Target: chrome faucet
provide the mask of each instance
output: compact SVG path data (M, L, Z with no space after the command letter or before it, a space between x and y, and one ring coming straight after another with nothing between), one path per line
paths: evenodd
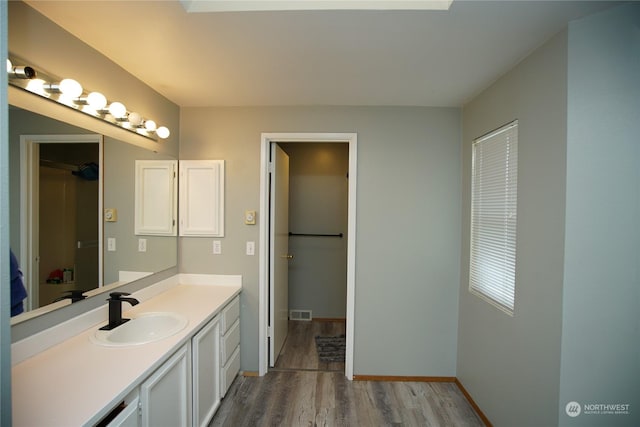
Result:
M134 306L140 302L134 298L126 298L126 296L131 294L124 292L112 292L107 300L109 303L109 323L105 326L100 328L100 330L111 330L120 325L130 320L131 319L122 318L122 302L127 302Z

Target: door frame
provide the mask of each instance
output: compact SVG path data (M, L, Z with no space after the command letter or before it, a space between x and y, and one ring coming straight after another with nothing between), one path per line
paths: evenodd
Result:
M98 201L97 219L98 223L98 287L103 286L103 227L102 223L103 201L103 136L99 134L79 134L49 135L44 134L40 135L20 135L20 142L20 244L21 264L26 276L25 285L28 294L25 311L34 311L33 302L34 288L38 287L38 280L34 283L33 278L39 276L38 263L34 262L34 258L39 252L39 245L37 237L39 233L39 172L40 156L39 144L48 143L72 144L79 143L89 143L98 144L99 156Z
M269 351L268 333L269 303L268 299L270 282L269 277L269 188L269 175L270 147L271 143L285 142L348 143L349 147L349 176L347 248L347 283L345 375L349 380L353 380L354 331L355 309L355 264L356 242L357 158L357 133L261 133L260 189L260 211L264 214L259 216L259 346L259 376L267 374L269 361L268 357Z

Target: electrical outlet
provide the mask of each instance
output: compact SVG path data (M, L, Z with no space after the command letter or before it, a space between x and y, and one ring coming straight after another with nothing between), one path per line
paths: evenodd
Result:
M139 239L138 242L138 251L141 252L146 252L147 250L147 239Z
M253 241L247 241L246 244L246 255L250 255L251 256L255 255L255 242Z
M214 240L213 243L213 254L214 254L218 255L222 253L221 245L221 241L218 240Z
M116 239L111 237L112 238L107 238L107 250L110 251L116 251Z

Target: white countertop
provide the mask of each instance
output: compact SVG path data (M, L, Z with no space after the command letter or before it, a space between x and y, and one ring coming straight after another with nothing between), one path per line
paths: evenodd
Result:
M138 346L120 347L106 347L90 342L90 336L101 326L107 323L107 319L102 323L13 366L12 377L13 427L63 426L67 427L95 424L134 389L137 384L148 376L168 358L209 320L213 318L241 289L240 285L225 286L215 285L178 285L158 295L127 310L128 304L123 303L123 317L134 317L139 313L157 311L168 311L182 314L190 320L185 329L174 335L158 341Z

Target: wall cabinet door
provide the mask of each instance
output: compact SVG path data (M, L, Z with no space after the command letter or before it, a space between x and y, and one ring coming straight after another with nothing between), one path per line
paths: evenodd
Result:
M153 235L176 236L176 229L177 203L176 201L177 185L176 174L177 162L173 160L135 160L135 235Z
M189 426L191 422L191 362L190 345L186 345L179 350L148 379L142 384L140 389L141 409L142 413L141 422L142 427L181 426Z
M220 354L219 350L220 336L220 327L219 318L217 316L192 338L193 372L193 411L194 427L198 427L207 426L215 413L220 403L221 398L220 393Z
M179 164L180 170L179 190L180 198L179 202L180 216L180 236L224 237L224 160L181 160Z

